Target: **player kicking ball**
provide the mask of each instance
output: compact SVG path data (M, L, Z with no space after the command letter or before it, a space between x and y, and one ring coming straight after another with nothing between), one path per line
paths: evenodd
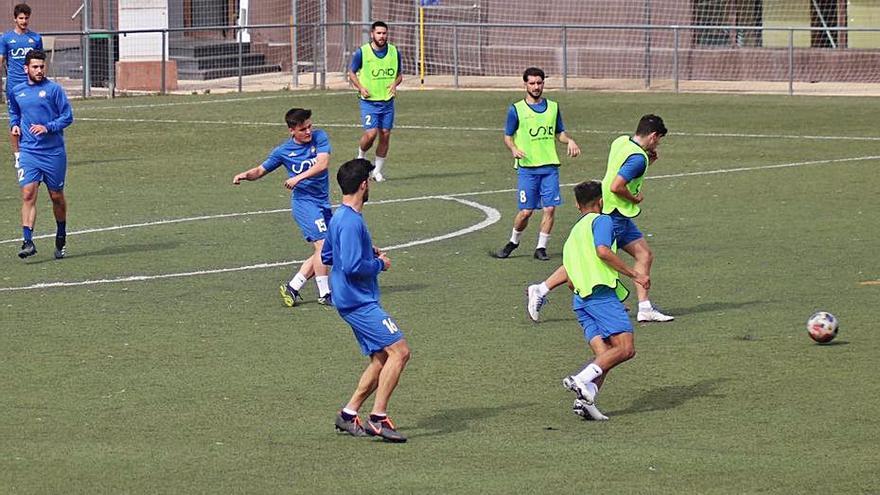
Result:
M613 225L611 217L602 213L602 184L597 181L587 181L576 185L574 189L578 209L583 215L573 227L563 249L563 264L568 274L569 284L574 293L572 307L583 330L585 337L595 356L579 373L563 378L563 386L578 395L573 408L576 414L596 420L608 420L596 407L596 398L610 370L635 356L633 328L622 302L630 293L619 280L620 273L629 277L637 284L647 289L650 285L649 277L628 266L616 253L617 248L613 233Z

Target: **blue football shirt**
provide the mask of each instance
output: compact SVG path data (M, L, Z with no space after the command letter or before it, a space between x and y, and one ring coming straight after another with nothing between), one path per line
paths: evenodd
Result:
M384 263L375 256L370 234L361 214L350 207L343 204L336 209L330 222L321 254L323 264L332 266L330 273L330 285L332 289L334 305L342 314L367 304L378 303L380 294L377 275L384 269Z
M63 129L69 126L73 121L73 113L67 97L62 87L47 79L35 84L21 83L13 88L9 102L10 126L19 126L21 131L20 146L22 150L48 150L64 147ZM38 136L29 131L32 124L39 124L47 127L48 132Z
M24 63L27 53L35 49L43 51L42 37L39 34L29 30L23 34L19 34L12 30L4 33L0 40L2 52L7 68L7 89L11 89L18 84L27 81L27 77L24 71Z
M282 166L287 170L289 177L293 177L310 169L316 162L318 154L331 152L329 138L323 129L315 129L312 134L312 140L307 143L299 143L291 138L272 150L261 166L269 173ZM327 170L317 175L304 180L298 183L293 192L293 198L299 200L310 200L320 202L329 202L329 175Z

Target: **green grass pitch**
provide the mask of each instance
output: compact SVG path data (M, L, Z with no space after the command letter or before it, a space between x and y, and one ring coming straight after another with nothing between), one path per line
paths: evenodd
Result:
M539 326L525 318L524 289L560 264L562 243L577 215L570 186L566 186L546 264L530 257L538 222L529 227L520 250L509 260L491 260L486 253L506 243L515 209L515 172L501 136L506 109L522 92L412 91L401 93L385 183L374 185L365 214L377 245L391 246L392 269L380 277L384 305L403 328L414 354L389 411L409 443L390 445L333 434L333 413L347 400L366 361L336 311L315 304L314 283L307 285L304 305L283 308L276 290L309 251L289 216L283 171L235 188L232 175L258 164L286 134L282 114L293 105L313 108L315 124L328 130L333 147L332 170L354 154L360 131L354 93L284 93L75 101L75 123L68 131L69 258L53 261L51 238L37 239L38 256L18 260L20 199L7 147L0 191L0 492L5 493L872 493L880 491L877 445L880 436L877 322L880 231L880 140L874 120L878 99L765 96L551 93L560 103L567 129L585 151L579 159L563 159L563 183L602 177L609 143L647 112L661 114L670 130L649 173L639 225L655 251L652 300L678 317L673 324L636 325L637 357L611 373L599 403L612 420L602 424L581 421L570 412L572 397L559 383L590 356L564 288L552 293ZM805 320L818 308L839 316L842 331L833 345L815 345L806 335ZM54 234L48 195L41 189L35 235Z

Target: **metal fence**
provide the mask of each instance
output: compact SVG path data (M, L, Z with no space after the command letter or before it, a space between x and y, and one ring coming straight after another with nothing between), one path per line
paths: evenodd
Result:
M793 94L880 94L880 48L818 48L801 45L817 31L844 37L865 35L880 37L880 29L717 26L633 25L548 25L464 23L425 23L426 37L420 36L418 23L394 23L390 38L401 50L404 75L419 75L423 71L426 86L512 88L526 66L541 66L548 74L549 86L564 89L633 90L681 92L706 91L740 91ZM92 30L43 33L51 42L50 73L76 95L113 97L121 92L145 91L154 93L265 90L276 89L346 87L345 72L353 51L364 42L368 26L359 22L294 24L296 23L130 30ZM125 53L137 53L141 44L154 46L155 57L126 60ZM419 85L419 78L408 77L407 85ZM425 54L423 65L418 54L423 50ZM142 64L126 69L130 62Z

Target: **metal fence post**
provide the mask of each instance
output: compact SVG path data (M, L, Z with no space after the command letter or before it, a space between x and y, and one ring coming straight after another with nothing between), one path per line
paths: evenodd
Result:
M91 38L90 34L91 16L91 6L89 0L83 0L83 17L82 17L84 36L84 43L82 47L83 63L83 97L86 98L90 96L91 84L91 78L90 69L91 63L90 48Z
M160 86L161 90L161 95L165 95L167 90L166 85L166 57L167 37L168 33L167 28L161 32L162 41L161 46L161 82Z
M109 98L115 98L115 43L114 36L117 34L110 32L108 40L109 53L108 58L108 80Z
M238 50L238 92L241 93L243 89L243 38L241 30L236 26L236 32L238 40L237 48Z
M789 67L788 82L788 92L789 96L793 96L793 88L794 66L794 52L793 48L794 34L794 30L789 28L789 35L788 58Z
M321 33L321 75L320 73L321 81L321 90L326 89L327 56L327 4L326 0L321 0L319 12L320 13Z
M291 0L291 7L292 11L291 18L291 53L292 75L292 79L293 87L298 87L299 72L297 44L298 40L297 13L297 0Z
M454 86L456 89L459 88L459 57L458 34L458 24L457 22L453 24L453 52L454 74Z
M673 70L674 92L677 93L679 92L679 51L680 35L678 25L674 29L674 39L673 62Z
M567 32L568 34L567 26L563 26L562 33L562 58L563 80L563 89L566 90L568 89L568 57L567 53L568 39Z

